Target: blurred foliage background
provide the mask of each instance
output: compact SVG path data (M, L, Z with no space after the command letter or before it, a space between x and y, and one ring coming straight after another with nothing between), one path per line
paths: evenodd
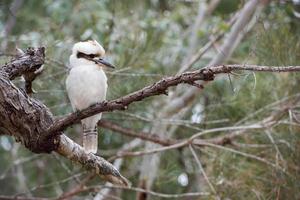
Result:
M158 0L137 1L129 0L93 0L89 1L77 0L70 1L56 0L30 0L22 1L0 0L0 25L1 65L10 60L16 46L22 49L32 46L46 46L46 57L45 72L35 80L33 88L38 92L34 96L50 108L56 117L72 112L65 90L65 79L68 72L68 60L73 43L89 39L96 39L106 48L107 57L118 69L108 72L109 82L108 99L114 99L146 86L168 75L175 75L180 68L190 49L189 39L197 16L200 1ZM243 72L239 74L221 78L209 84L197 97L182 119L175 122L170 118L158 119L156 115L161 108L166 97L154 97L132 104L128 110L105 113L103 118L138 131L150 130L155 121L159 120L178 127L172 137L179 139L186 138L202 130L221 127L259 123L278 109L281 105L272 103L294 96L299 96L299 73L280 74ZM234 144L226 147L266 159L285 169L280 170L251 158L219 148L208 147L195 150L206 172L218 195L223 199L300 199L300 160L299 109L298 101L283 117L282 122L267 131L259 130L249 130L246 135L235 138ZM54 198L73 188L87 174L83 169L56 155L35 155L8 136L0 136L0 195L21 195ZM294 15L294 6L291 1L271 1L266 7L257 22L238 45L227 63L267 65L300 65L300 19ZM179 193L200 191L210 191L188 149L169 150L162 154L161 163L152 190L164 193ZM247 2L240 0L221 0L217 7L205 20L197 30L195 46L198 50L211 39L211 35L229 31L228 21ZM133 139L102 128L99 141L100 154L106 158L113 156L124 145ZM126 157L120 171L136 185L139 184L139 168L142 157ZM210 50L193 65L193 69L204 67L218 53L217 48L221 42L216 42L215 47ZM66 129L66 134L80 144L81 129L78 124ZM124 199L134 199L137 193L131 191L121 192L114 194ZM92 192L78 194L74 199L92 199L96 194ZM227 133L206 134L205 138L213 138ZM104 184L100 178L96 178L88 184ZM7 26L11 19L15 19L13 26L6 32ZM186 199L211 199L211 196L188 198ZM17 2L21 3L15 11L12 7ZM17 85L22 86L22 79L14 81ZM143 144L133 150L144 150ZM184 84L183 89L192 87ZM151 199L160 199L160 197L151 197Z

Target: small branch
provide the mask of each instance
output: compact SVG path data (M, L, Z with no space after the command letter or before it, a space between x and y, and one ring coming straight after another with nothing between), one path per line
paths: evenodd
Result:
M130 143L126 143L119 149L124 150L128 150L133 149L141 145L142 143L143 142L139 139L135 139L129 142ZM109 194L111 192L111 188L104 188L100 190L98 190L96 196L95 194L94 200L102 200L106 199L106 198ZM123 164L124 159L120 158L121 159L116 159L113 163L113 164L116 168L116 169L120 170L120 169ZM108 186L113 185L110 183L109 183L104 184ZM131 172L135 170L138 170L136 169L132 169Z
M69 199L73 196L77 194L77 193L87 187L84 185L88 184L86 183L95 177L95 174L91 174L88 176L83 180L74 188L69 191L64 193L59 197L56 199L59 200Z
M106 185L104 186L92 186L88 188L85 189L91 191L96 191L101 190L101 189L106 187L116 189L122 189L130 191L141 192L146 193L150 195L162 198L169 198L173 199L176 198L191 197L208 196L210 195L210 193L202 192L196 192L177 194L168 194L156 192L150 190L146 190L141 188L135 187L131 187L131 188L119 186L111 185L110 186Z
M179 142L169 146L161 147L153 149L141 151L127 152L119 152L117 155L112 157L107 160L111 161L114 160L118 158L127 157L140 156L152 154L161 152L173 149L177 149L188 145L192 142L188 140L184 140L184 141Z
M57 185L65 183L69 183L69 181L74 180L76 178L80 178L82 176L88 174L85 172L82 172L74 174L73 175L63 179L48 183L41 185L37 185L29 189L29 192L32 192L36 191L40 189L45 189L56 186ZM29 194L28 193L28 192L22 192L24 193L19 193L15 195L18 196Z
M189 145L189 148L193 156L194 157L199 168L199 169L204 177L212 192L217 196L218 196L218 195L215 188L214 187L210 181L204 170L202 165L193 147L191 146L193 145ZM220 197L217 197L217 199L220 199Z
M142 151L128 152L121 152L108 160L113 160L117 158L124 157L139 156L157 153L173 149L178 149L190 145L194 145L202 147L205 146L210 146L217 147L221 148L227 144L231 144L231 140L235 137L240 135L248 130L263 129L267 129L275 125L277 121L281 118L289 107L291 103L295 103L297 101L293 100L288 105L284 106L281 110L274 113L270 116L266 118L259 124L255 123L251 125L243 126L223 127L205 130L193 135L189 138L178 142L168 146L156 148L154 149ZM224 147L224 149L228 150L235 153L260 161L273 167L281 169L272 163L264 159L247 153L239 152L236 150ZM197 138L206 134L217 132L222 132L225 131L235 131L231 133L224 136L214 138L210 139L197 139Z
M232 153L234 153L238 155L244 156L244 157L259 161L260 162L270 166L274 168L283 171L281 172L285 172L286 171L279 166L274 163L271 162L265 159L258 156L240 151L230 148L224 146L216 145L211 143L203 142L203 145L212 147L226 151L228 151Z
M280 110L274 112L269 116L262 120L261 119L261 123L256 123L244 126L223 127L205 130L191 136L191 138L184 141L179 141L168 139L171 143L165 147L161 147L149 150L138 151L134 152L123 152L125 151L120 152L115 156L110 158L109 161L122 157L135 156L139 156L151 154L173 149L181 148L190 144L196 145L202 147L207 145L204 144L208 143L221 146L224 146L231 143L234 138L241 135L249 130L262 129L267 130L276 124L278 120L280 120L291 106L296 104L300 100L299 96L292 96L298 98L289 98L284 101L280 101L282 105ZM156 143L160 143L160 139L158 142L154 138L147 140L150 138L143 138L144 134L146 137L152 134L143 132L141 133L137 133L131 129L125 128L125 133L123 128L116 124L111 123L118 128L112 129L109 124L108 127L110 129L116 131L122 134L143 139ZM197 138L206 134L217 132L222 132L224 131L232 131L234 132L217 137L209 139L197 139ZM132 132L135 134L127 134ZM279 104L277 101L275 105Z
M261 125L254 124L254 125L245 126L233 127L223 127L205 130L200 132L193 135L189 138L170 145L169 146L161 147L153 149L141 151L129 152L121 152L119 153L115 156L109 159L110 161L116 159L116 158L125 157L140 156L145 155L152 154L169 150L181 148L189 145L192 144L199 146L205 146L206 143L209 143L216 144L215 141L210 141L210 139L196 139L199 137L205 134L219 132L227 131L240 130L244 130L261 129L265 127ZM223 145L225 145L229 143L228 141L227 143L223 143Z
M277 107L282 107L278 111L274 111L271 115L263 119L262 119L260 124L256 124L248 125L250 129L252 125L253 128L264 128L266 129L275 125L286 113L292 106L297 104L300 100L300 96L299 95L291 96L293 97L284 98L284 100L281 100L273 103L267 106L268 108L272 106L275 106L280 105ZM214 138L205 140L216 145L220 145L223 146L226 144L231 143L231 142L234 138L239 136L245 133L248 129L249 128L238 130L223 136L214 137ZM261 110L262 109L260 109L254 113L258 114ZM249 119L248 116L244 119ZM194 142L197 143L197 141ZM240 120L243 121L245 120ZM235 126L237 125L236 123Z
M122 127L112 122L104 120L102 120L98 122L98 125L104 128L110 129L111 130L122 134L131 137L140 138L140 139L153 142L164 146L168 146L177 142L178 141L174 140L161 138L156 134L154 134L143 132L137 132L132 129Z

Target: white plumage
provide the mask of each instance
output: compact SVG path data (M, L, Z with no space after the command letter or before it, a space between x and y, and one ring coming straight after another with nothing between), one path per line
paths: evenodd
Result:
M102 46L96 41L88 41L86 42L79 42L74 45L70 59L70 63L71 69L69 74L66 80L66 86L68 95L72 106L75 111L84 109L96 103L104 101L106 99L107 83L107 78L103 70L103 67L114 67L102 59L103 55L104 57L105 52ZM83 132L83 147L87 153L96 153L98 144L97 143L98 140L97 135L97 123L101 118L101 113L82 120Z

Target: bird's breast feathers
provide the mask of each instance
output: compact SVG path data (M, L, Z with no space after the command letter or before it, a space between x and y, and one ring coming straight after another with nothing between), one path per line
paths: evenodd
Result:
M73 109L80 110L84 109L93 104L104 101L106 99L107 83L107 77L103 71L95 68L87 67L80 67L72 68L67 78L66 83L67 90Z

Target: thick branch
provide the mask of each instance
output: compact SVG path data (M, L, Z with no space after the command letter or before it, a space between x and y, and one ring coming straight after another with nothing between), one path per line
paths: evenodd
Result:
M129 186L130 184L127 179L123 177L115 167L110 163L101 157L95 155L90 153L90 154L85 153L84 149L80 146L64 135L61 135L59 145L56 151L57 152L61 155L71 160L80 164L86 168L86 169L94 171L95 173L99 175L103 178L113 183L120 185Z
M8 76L10 80L14 79L15 77L23 75L29 73L33 73L37 70L44 64L45 58L45 47L41 47L36 49L32 48L27 48L26 53L15 58L9 63L5 65L1 68L1 72L3 73L4 72L6 76Z
M32 151L37 153L46 152L48 153L56 149L58 145L55 141L55 136L48 140L40 140L46 128L53 124L53 116L47 107L37 100L29 97L23 90L19 90L9 79L13 79L17 76L33 72L33 73L41 67L44 62L44 48L39 48L35 49L29 48L25 53L14 59L10 63L3 66L0 70L0 122L1 132L15 137L17 141L19 141Z
M48 130L46 136L53 135L63 130L69 126L76 123L85 118L101 112L117 110L122 110L126 109L128 105L136 101L140 101L148 97L157 95L162 94L167 94L167 90L169 87L178 85L184 83L195 85L195 81L203 80L205 81L209 81L213 80L215 75L225 73L229 73L233 71L240 70L256 71L267 72L289 72L300 71L300 66L282 66L278 67L274 66L268 66L246 65L221 65L223 66L209 67L202 69L184 73L175 76L167 77L153 84L142 89L117 99L106 102L99 103L91 106L81 111L69 114L62 118L56 121ZM202 86L198 84L199 88Z

